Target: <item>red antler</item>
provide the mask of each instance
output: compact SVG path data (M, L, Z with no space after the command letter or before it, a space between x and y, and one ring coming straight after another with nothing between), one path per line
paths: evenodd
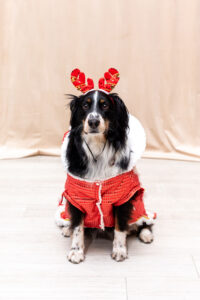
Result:
M104 78L100 78L99 81L99 88L106 91L107 92L111 92L111 91L115 86L118 83L119 79L119 73L116 69L112 68L111 68L104 74ZM105 81L106 79L106 83Z
M87 85L85 82L85 74L78 69L74 69L71 73L71 80L74 86L83 93L85 93L90 90L94 88L94 83L92 79L88 78L87 81Z

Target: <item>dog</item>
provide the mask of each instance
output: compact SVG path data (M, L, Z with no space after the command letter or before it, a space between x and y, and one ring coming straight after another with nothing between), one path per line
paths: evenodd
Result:
M62 152L62 159L66 169L73 179L82 182L103 182L112 178L119 178L132 170L134 165L134 174L137 174L135 167L135 163L145 148L145 135L142 127L138 120L129 114L126 106L117 93L107 93L102 90L95 90L93 89L80 96L70 95L70 107L71 113L70 126L70 130L67 136L67 141L63 141ZM153 241L152 222L141 222L130 225L129 222L133 210L135 197L139 197L137 192L130 199L121 205L113 206L114 230L113 250L111 256L115 261L124 261L127 257L127 251L126 240L127 234L133 230L136 230L140 240L145 243L150 243ZM70 222L63 227L63 235L67 236L72 235L72 244L68 256L68 260L73 263L79 263L84 260L84 224L85 214L71 201L67 201L70 215Z

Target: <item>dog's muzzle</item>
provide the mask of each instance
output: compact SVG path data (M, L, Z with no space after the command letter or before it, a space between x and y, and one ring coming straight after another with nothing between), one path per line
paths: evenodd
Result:
M91 114L88 119L88 123L89 127L93 130L97 130L97 129L100 124L100 119L98 115L95 115L95 116Z

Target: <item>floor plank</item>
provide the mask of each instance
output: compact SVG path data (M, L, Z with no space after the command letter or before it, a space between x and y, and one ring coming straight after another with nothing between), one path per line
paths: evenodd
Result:
M154 279L149 279L143 278L143 281L135 278L136 277L128 277L127 281L127 285L129 300L133 299L136 300L154 300L152 299L161 300L184 300L199 299L200 291L200 280L188 280L173 278L169 279L167 278L162 278L158 277Z
M63 277L62 275L51 277L47 273L43 278L39 277L18 278L12 281L3 282L3 290L1 287L1 295L3 300L13 299L14 300L27 300L45 299L60 300L64 299L81 300L79 299L88 300L92 300L96 299L101 300L103 299L108 300L126 300L126 287L124 278L111 278L107 277L103 278L95 277L87 277L87 278L78 276L74 277Z

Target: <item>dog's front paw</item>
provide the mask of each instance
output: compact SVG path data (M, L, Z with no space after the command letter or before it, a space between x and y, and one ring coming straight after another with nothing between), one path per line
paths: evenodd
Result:
M151 243L153 240L153 235L151 231L147 228L144 228L144 230L143 228L139 234L139 237L142 242L147 243Z
M63 227L62 230L62 235L65 237L70 237L71 233L72 233L70 227L71 226L66 226L68 227Z
M83 249L76 249L72 248L69 253L67 258L68 258L69 261L75 264L77 264L83 261L84 259L84 253Z
M120 247L114 247L113 249L113 253L112 251L111 257L118 262L121 261L125 260L128 256L127 255L127 248L124 246Z

